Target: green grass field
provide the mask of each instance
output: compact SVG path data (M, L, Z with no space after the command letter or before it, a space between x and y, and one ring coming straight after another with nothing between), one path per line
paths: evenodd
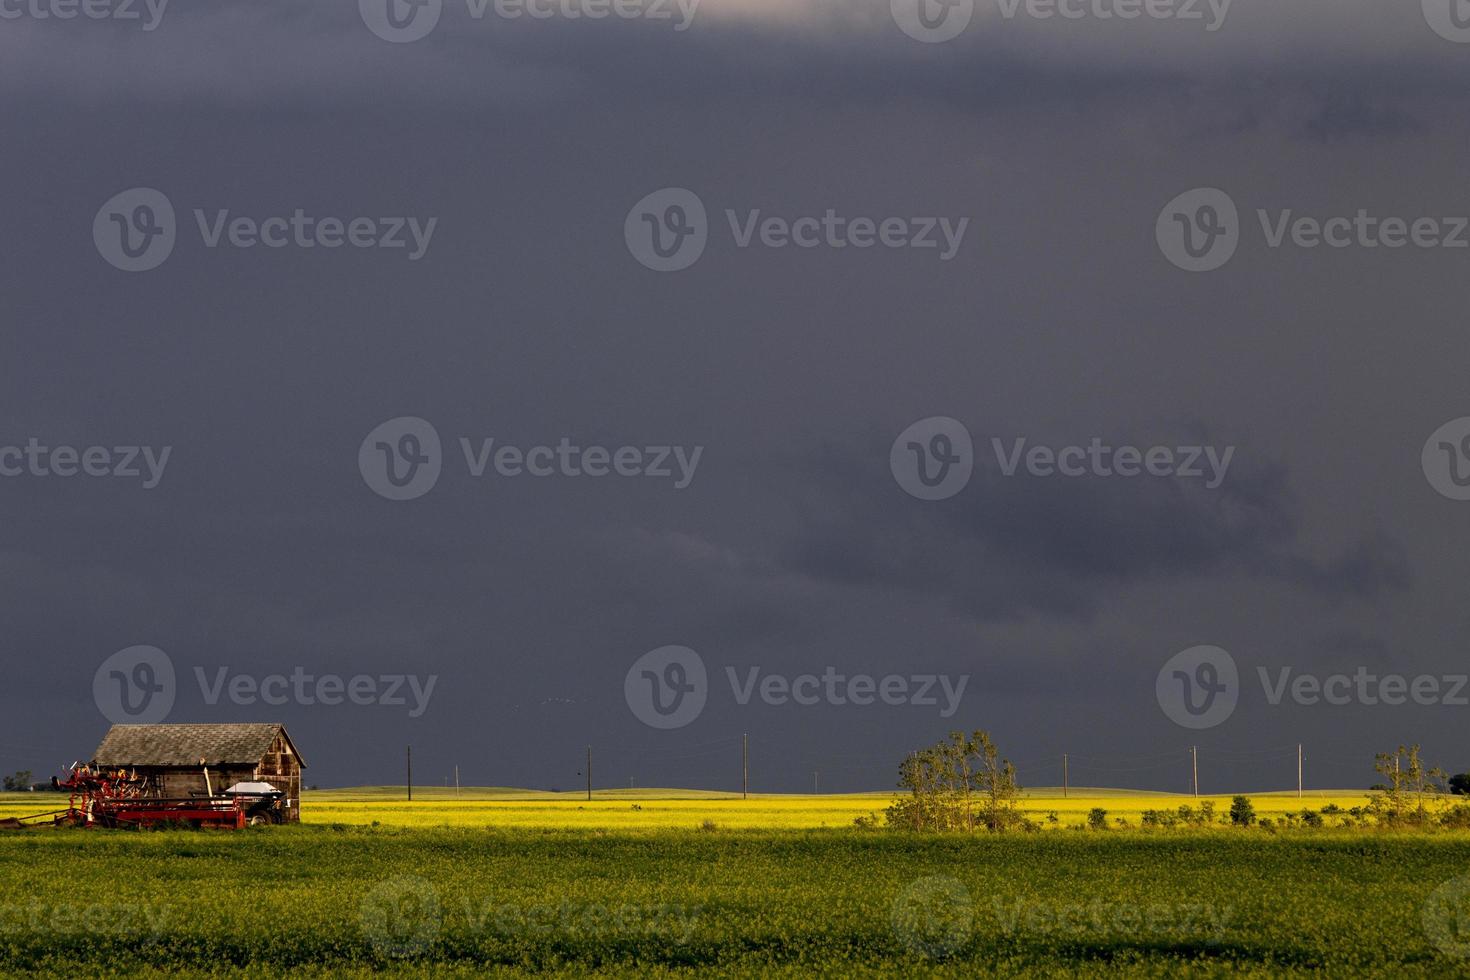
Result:
M505 790L426 791L408 805L391 788L308 793L301 826L235 832L34 830L0 832L0 974L285 976L389 973L426 976L533 971L556 975L918 975L1155 976L1200 975L1470 976L1470 878L1470 833L1401 834L1355 830L1068 830L1094 805L1136 823L1143 810L1195 802L1170 795L1074 790L1066 801L1043 792L1027 794L1026 811L1061 818L1049 833L939 837L853 829L852 817L882 810L888 795L751 798L651 790L608 792L593 799ZM1294 795L1254 795L1259 814L1364 802L1359 794L1339 793L1298 801ZM45 795L0 796L0 818L50 808Z

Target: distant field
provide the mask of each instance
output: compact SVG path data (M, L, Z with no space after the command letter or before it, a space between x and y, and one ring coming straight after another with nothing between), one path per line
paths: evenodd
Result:
M399 827L479 827L545 829L628 830L694 829L711 820L719 827L750 829L810 829L851 827L856 818L883 812L893 796L888 793L837 795L754 795L743 801L738 794L669 789L595 790L593 801L578 793L554 793L503 788L463 788L459 794L442 788L416 789L413 803L406 802L402 787L366 787L306 792L302 810L304 823ZM1111 822L1121 818L1136 826L1144 809L1170 809L1212 801L1221 816L1229 809L1230 796L1201 797L1107 789L1075 788L1063 799L1060 790L1039 789L1023 793L1022 809L1033 819L1056 828L1081 826L1092 807L1106 808ZM1334 803L1345 810L1368 802L1366 793L1347 791L1314 791L1299 801L1293 793L1250 794L1259 815L1270 817ZM19 816L65 805L65 799L46 794L0 794L0 818ZM1046 820L1052 812L1058 816L1055 825Z
M576 793L550 794L508 789L464 789L456 799L453 790L416 791L414 803L405 802L402 788L368 788L311 792L304 797L303 819L310 823L379 824L387 826L484 826L514 828L569 828L615 830L692 829L709 820L722 827L753 829L807 829L851 827L856 818L883 812L893 797L888 793L839 795L754 795L743 801L739 795L660 789L596 791L591 801ZM1193 798L1168 794L1077 788L1063 799L1060 790L1034 790L1023 794L1022 808L1033 818L1048 825L1047 814L1057 814L1056 827L1081 826L1092 807L1107 808L1110 820L1121 817L1136 826L1143 811L1213 801L1220 816L1229 809L1230 796ZM1299 801L1294 794L1252 794L1258 813L1268 817L1334 803L1345 810L1368 802L1363 792L1317 792Z

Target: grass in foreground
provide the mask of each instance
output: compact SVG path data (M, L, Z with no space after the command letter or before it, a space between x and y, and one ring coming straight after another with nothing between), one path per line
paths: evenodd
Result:
M388 971L429 976L489 970L654 975L693 971L721 975L988 974L1231 975L1464 976L1464 964L1436 946L1453 928L1452 907L1429 900L1437 885L1470 865L1470 835L1417 835L1084 832L959 838L852 831L595 831L301 826L235 833L40 831L0 834L0 973L363 973Z

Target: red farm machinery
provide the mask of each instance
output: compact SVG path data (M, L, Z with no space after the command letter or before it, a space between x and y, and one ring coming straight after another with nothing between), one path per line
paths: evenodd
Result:
M265 783L242 783L216 794L211 791L201 795L169 798L158 794L152 782L135 770L74 765L65 779L53 778L53 789L69 793L68 808L0 822L0 826L18 827L46 825L117 829L176 827L239 829L249 826L283 822L283 793ZM205 783L209 786L209 772L205 769Z

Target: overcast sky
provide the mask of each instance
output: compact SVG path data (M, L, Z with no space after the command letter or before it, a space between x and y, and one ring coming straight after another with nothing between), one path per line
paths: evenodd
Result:
M0 0L0 273L8 356L0 360L0 447L120 447L170 448L154 487L141 452L138 477L43 474L0 450L1 481L0 628L11 679L0 693L0 769L49 772L91 752L107 727L108 657L139 644L165 651L176 675L168 721L285 721L321 785L397 782L408 742L419 781L439 784L458 764L465 784L575 788L590 743L598 786L739 787L739 734L751 733L752 790L885 790L904 754L956 727L990 729L1028 786L1057 784L1064 751L1075 783L1187 791L1194 744L1205 791L1287 788L1304 742L1308 787L1367 786L1374 752L1412 741L1451 772L1470 769L1465 704L1271 703L1258 673L1456 675L1467 669L1470 503L1438 491L1421 453L1438 428L1470 414L1466 310L1469 214L1470 43L1456 43L1448 3L1318 0L1194 3L1204 19L1098 19L1121 0L1087 0L1082 19L1045 18L982 0L958 37L930 44L907 35L887 0L703 0L691 21L585 17L509 18L450 0L422 39L393 44L372 31L372 3L183 3L137 21L37 18L38 0ZM1223 477L1008 474L991 444L1085 448L1095 437L1112 446L1233 449ZM739 698L728 679L824 673L968 679L959 705L770 702ZM427 704L263 704L208 689L223 676L317 675L436 678ZM671 476L473 475L459 440L472 446L637 448L643 466L667 446ZM1196 731L1171 720L1156 680L1171 656L1202 644L1227 650L1239 667L1238 705L1225 721ZM907 493L889 457L899 433L932 416L957 420L974 439L969 483L940 501ZM644 724L624 688L635 660L669 644L696 650L708 672L705 708L676 729ZM1157 233L1171 200L1196 188L1220 189L1238 209L1233 258L1206 273L1178 268ZM754 218L901 219L908 235L930 224L939 247L782 247L738 237ZM1268 217L1436 219L1445 247L1271 246ZM381 424L423 418L441 439L437 483L414 499L390 500L368 475ZM689 190L706 209L704 253L680 271L650 270L629 244L644 221L674 220L656 191ZM229 221L294 216L373 220L362 247L234 245ZM154 189L174 210L172 251L153 269L126 272L109 261L108 233L149 228L130 189Z

